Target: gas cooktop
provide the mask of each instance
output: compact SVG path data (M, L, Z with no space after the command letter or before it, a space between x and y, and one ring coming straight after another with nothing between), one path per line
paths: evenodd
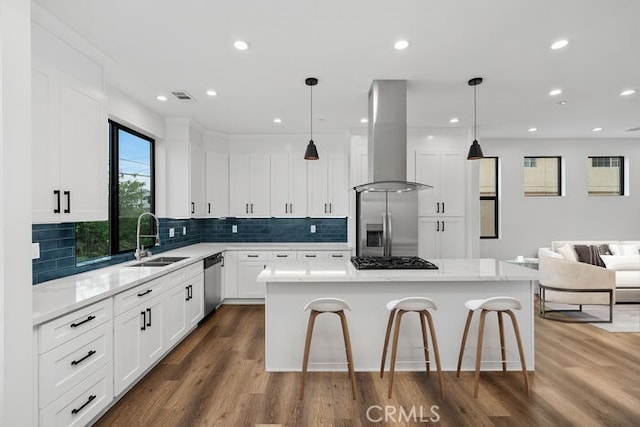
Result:
M427 269L439 269L436 265L419 257L411 256L355 256L350 259L356 269Z

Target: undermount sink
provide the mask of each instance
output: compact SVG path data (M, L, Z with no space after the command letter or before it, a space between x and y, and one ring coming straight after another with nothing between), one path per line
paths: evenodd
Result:
M188 257L158 257L147 260L133 264L128 265L131 267L162 267L167 266L176 262L186 259Z

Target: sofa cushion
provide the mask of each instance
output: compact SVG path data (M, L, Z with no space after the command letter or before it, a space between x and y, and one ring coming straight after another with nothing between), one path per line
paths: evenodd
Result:
M607 269L618 271L640 271L640 254L638 255L622 255L618 256L612 255L601 255L600 257L604 263Z
M578 261L578 259L576 255L576 253L571 245L567 244L566 244L562 246L560 246L557 250L557 252L562 255L564 259L571 261Z
M600 255L608 255L612 254L609 252L608 245L604 244L599 245L574 245L574 248L577 254L578 261L602 267L606 267L604 263L600 257Z
M611 253L616 256L639 255L640 253L637 246L632 244L610 244L609 247Z

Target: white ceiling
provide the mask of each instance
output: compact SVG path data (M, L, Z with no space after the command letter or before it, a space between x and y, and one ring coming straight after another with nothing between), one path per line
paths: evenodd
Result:
M309 129L309 90L303 80L312 75L320 80L314 91L314 134L367 127L359 121L367 115L367 93L372 79L408 79L408 127L469 127L473 121L473 89L466 84L469 78L480 76L486 81L478 87L478 138L639 137L640 132L624 132L640 125L640 93L623 98L619 94L624 88L640 89L640 0L227 0L36 0L44 7L113 59L116 64L107 71L107 82L162 115L191 117L206 128L226 133L307 133ZM172 98L168 92L187 89L198 101L187 105ZM242 53L231 46L236 38L250 41L251 49ZM571 45L555 52L550 49L552 41L568 38ZM412 42L406 51L393 50L394 41L403 38ZM564 94L554 98L547 94L553 88L563 88ZM154 98L161 93L171 97L163 104ZM210 98L203 92L211 87L220 93ZM457 125L448 123L453 116L461 119ZM532 126L540 129L534 135L526 130ZM283 120L279 125L272 122L276 116ZM603 127L603 132L591 132L594 127Z

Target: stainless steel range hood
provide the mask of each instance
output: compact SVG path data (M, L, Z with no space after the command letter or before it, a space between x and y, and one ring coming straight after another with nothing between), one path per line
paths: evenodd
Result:
M373 80L369 91L368 132L368 176L372 178L373 182L353 187L358 192L402 192L433 188L428 185L406 181L407 173L407 159L406 80Z

